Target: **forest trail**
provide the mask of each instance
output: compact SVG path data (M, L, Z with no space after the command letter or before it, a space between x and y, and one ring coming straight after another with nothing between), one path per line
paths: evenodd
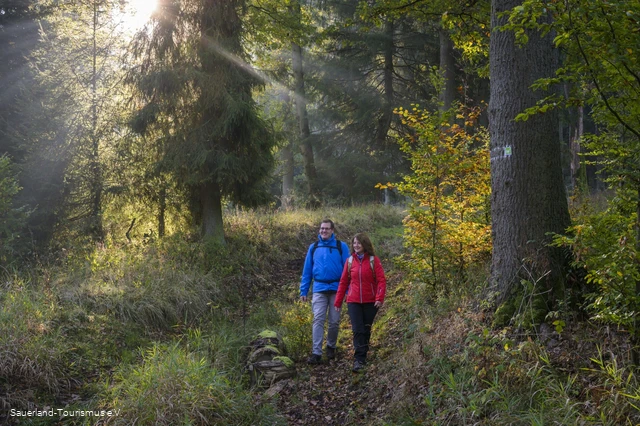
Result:
M345 309L341 315L338 349L336 359L329 361L323 355L323 364L309 366L303 358L296 363L297 377L276 384L264 394L270 397L269 393L277 394L278 411L286 418L289 425L347 425L376 424L388 416L395 385L387 373L390 363L387 357L401 347L402 334L398 324L393 324L393 320L385 319L386 305L378 313L374 322L372 340L368 357L368 364L364 371L356 374L351 371L354 361L353 354L352 333L349 318ZM387 279L387 299L390 291L397 284L398 278L397 274L391 274ZM381 321L387 321L386 331L382 332Z
M340 349L336 359L319 365L309 365L304 362L297 363L298 377L280 385L284 387L279 394L278 409L287 419L289 425L340 425L374 423L376 418L381 418L384 413L385 401L391 398L391 392L382 392L373 378L379 377L379 366L374 354L365 371L357 374L350 371L353 363L352 344Z

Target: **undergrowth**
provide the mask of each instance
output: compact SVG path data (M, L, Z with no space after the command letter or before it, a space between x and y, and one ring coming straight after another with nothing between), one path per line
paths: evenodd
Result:
M621 361L628 352L625 334L617 334L594 324L574 322L565 326L560 333L551 327L538 329L538 333L524 333L511 327L491 328L491 318L473 307L472 298L447 298L447 302L437 302L414 313L408 328L414 330L406 336L401 349L402 359L390 357L382 368L390 371L381 387L399 387L389 416L390 424L510 425L515 424L540 425L554 424L569 425L636 425L640 419L640 386L633 366ZM396 311L402 318L409 318L407 311Z
M95 424L96 417L70 417L9 418L8 410L57 408L119 412L117 416L99 417L98 424L278 424L283 422L269 403L255 405L253 392L245 376L246 345L264 328L275 328L282 332L294 358L306 351L310 334L304 307L294 304L302 262L308 246L317 238L317 225L326 216L336 221L338 238L348 241L357 232L380 233L379 245L392 254L402 249L396 239L384 235L402 235L401 214L398 209L379 206L364 206L341 210L274 212L232 211L225 215L226 246L192 239L190 235L177 233L162 239L143 238L120 244L109 238L103 246L81 246L56 252L55 262L30 265L22 271L3 272L0 288L0 390L0 423L51 424ZM302 321L294 316L297 305Z
M87 250L67 251L61 262L30 268L29 272L6 271L0 282L0 423L47 424L95 424L96 419L80 417L24 419L8 418L8 410L56 407L71 410L117 410L119 416L101 417L98 424L286 424L272 403L258 398L245 373L246 346L262 329L274 329L283 336L289 356L298 362L309 354L311 343L311 313L309 305L297 302L301 267L308 246L317 238L317 224L327 216L335 221L338 238L347 241L357 232L368 232L384 262L389 285L386 305L374 328L372 361L377 372L354 384L368 390L362 394L377 401L376 424L401 424L502 425L519 424L634 425L639 423L640 392L636 372L627 362L628 344L622 332L558 313L564 322L527 330L512 326L492 328L492 316L482 311L480 299L488 272L482 264L468 266L467 278L439 288L416 280L392 261L403 254L401 211L393 208L361 206L342 210L273 212L235 211L225 215L227 244L223 246L177 234L156 241L142 240L123 245L113 243Z

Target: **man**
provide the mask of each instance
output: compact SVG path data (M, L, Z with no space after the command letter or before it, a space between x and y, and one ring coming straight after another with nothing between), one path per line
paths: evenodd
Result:
M313 280L312 311L314 316L312 330L313 347L312 353L307 362L311 364L319 364L322 359L322 347L324 335L324 326L325 320L328 315L328 327L326 353L328 360L334 359L335 355L339 328L340 315L334 306L336 294L344 265L350 255L348 245L334 237L334 224L330 219L326 219L321 222L318 240L309 247L303 270L300 287L300 300L306 302L309 289Z

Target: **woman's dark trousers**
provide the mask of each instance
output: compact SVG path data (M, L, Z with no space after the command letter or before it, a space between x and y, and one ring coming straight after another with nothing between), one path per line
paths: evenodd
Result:
M374 303L366 303L362 304L356 303L348 303L348 312L351 322L353 334L353 343L355 354L355 359L364 364L366 363L366 358L369 347L369 343L371 335L371 327L378 310L374 305Z

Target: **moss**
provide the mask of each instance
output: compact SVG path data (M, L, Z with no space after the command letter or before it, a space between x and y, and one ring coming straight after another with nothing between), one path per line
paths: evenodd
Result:
M498 307L495 312L493 320L493 327L502 327L508 325L512 318L515 313L515 304L513 299L509 299Z
M493 324L494 327L503 327L509 325L513 320L516 326L529 330L544 321L549 310L546 300L545 295L536 295L525 300L526 295L518 295L510 298L498 307L494 315Z
M277 354L279 354L282 352L275 346L271 345L267 345L263 347Z
M277 339L277 337L278 337L276 332L269 330L263 330L258 336L259 338L268 339Z
M294 362L288 357L284 356L278 356L273 358L274 361L281 361L286 367L291 368L294 366Z
M546 295L540 294L534 297L532 301L532 307L530 315L530 322L529 326L533 327L538 325L544 322L549 311L549 308L547 304Z

